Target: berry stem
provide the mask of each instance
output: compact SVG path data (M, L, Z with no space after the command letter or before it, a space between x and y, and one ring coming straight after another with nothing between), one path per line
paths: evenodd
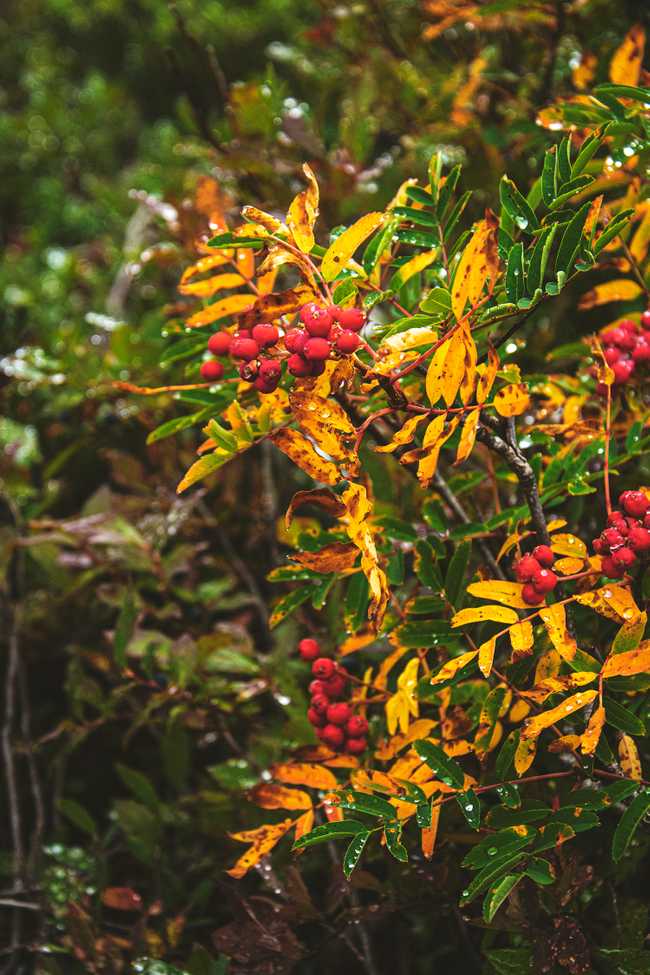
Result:
M609 516L612 510L610 484L609 462L610 458L611 424L612 398L612 385L608 382L607 387L606 419L604 465L604 487L607 515Z

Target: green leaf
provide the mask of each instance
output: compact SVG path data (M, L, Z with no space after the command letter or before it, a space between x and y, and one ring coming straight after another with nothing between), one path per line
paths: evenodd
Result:
M566 183L562 188L562 192L557 197L553 204L553 210L565 203L581 190L585 189L589 185L594 182L594 177L587 175L582 175Z
M404 206L399 206L394 208L392 212L403 220L407 220L417 225L424 226L431 228L438 228L438 223L437 218L425 211L416 208Z
M444 241L450 240L455 230L467 204L472 195L472 191L465 191L461 196L453 208L445 224L444 231Z
M428 292L420 303L420 308L422 312L433 314L441 312L445 315L451 311L451 297L450 293L447 289L440 287L434 287Z
M366 832L364 825L360 822L352 819L329 822L316 827L306 834L300 837L293 845L293 849L301 849L342 837L356 836L357 834Z
M71 799L62 798L56 802L57 809L71 822L80 829L92 837L96 837L98 833L97 827L95 821L85 808L75 801Z
M209 407L205 409L189 415L172 419L162 424L149 433L146 439L147 446L171 436L181 431L192 427L201 422L209 416L213 409Z
M614 834L612 846L612 856L615 862L619 862L625 854L640 822L650 809L650 789L646 789L634 798L619 821Z
M537 884L544 886L551 885L556 880L556 875L552 864L541 858L533 857L528 863L523 873Z
M238 445L236 437L228 430L219 424L215 419L211 419L207 425L206 431L208 436L213 439L218 446L232 453L236 452Z
M606 695L604 701L607 724L612 725L616 729L635 736L644 736L646 733L645 723L627 707L622 706L612 698Z
M503 207L519 229L529 232L539 227L539 221L528 203L518 190L514 182L504 175L500 184L500 199Z
M278 601L275 605L272 612L269 623L270 628L272 629L294 612L300 606L312 597L314 590L311 585L307 585L292 591Z
M125 599L120 611L115 630L113 646L114 659L120 669L125 668L127 661L126 650L133 634L138 612L133 589L129 588L126 592Z
M338 794L340 807L378 817L394 819L396 810L389 802L377 796L347 789Z
M524 250L523 243L519 242L510 249L507 260L507 265L505 283L506 294L510 302L516 302L524 295L524 275L523 256Z
M356 297L358 290L358 284L356 279L352 277L348 277L343 279L335 288L332 295L333 303L338 304L342 303L347 299L351 297Z
M538 832L534 827L520 825L516 827L513 826L489 835L480 841L465 857L462 862L462 866L472 869L479 869L492 862L497 858L503 858L525 848L537 837Z
M409 186L406 190L406 195L408 199L418 202L426 206L432 207L434 204L433 198L429 192L421 187L417 186Z
M432 817L432 812L431 803L429 801L418 803L416 807L416 819L417 825L421 828L426 828L431 825Z
M436 553L431 543L424 539L419 539L415 546L416 557L415 560L415 571L421 583L438 593L442 588L442 580L439 569L436 564Z
M356 834L350 843L345 853L342 866L345 877L349 879L360 858L371 833L370 831L364 830Z
M508 775L513 767L514 757L519 742L520 730L515 729L507 736L502 745L496 760L495 767L495 774L498 780L504 780Z
M542 286L550 252L558 225L553 223L540 234L535 243L530 260L526 281L526 289L529 294L534 294L536 290Z
M384 829L384 835L386 842L386 846L388 850L394 858L402 862L408 862L408 853L401 841L402 831L402 827L400 823L396 821L386 825Z
M464 542L457 546L450 560L445 579L445 591L451 604L455 609L460 608L462 603L461 596L464 592L465 576L471 550L471 542Z
M530 948L507 948L503 949L489 950L485 952L486 958L499 975L529 975L532 971L532 954Z
M414 741L415 750L419 756L436 774L439 779L448 786L458 789L462 789L464 782L464 774L462 769L456 761L448 756L440 746L425 740Z
M597 96L602 95L609 95L618 96L644 103L650 103L650 88L638 86L631 86L620 84L613 84L607 83L595 87L594 91Z
M476 793L471 788L455 797L470 828L477 830L480 828L481 812L480 801Z
M440 221L444 220L445 213L455 192L461 172L461 166L456 164L449 173L445 181L444 185L440 188L437 209L438 217Z
M621 232L626 224L629 223L630 218L634 213L634 209L627 209L618 213L608 224L594 243L592 249L595 257L597 257L603 248Z
M497 912L499 908L517 884L519 883L523 876L522 874L508 874L491 889L486 896L483 903L483 918L486 923L490 924Z
M556 273L560 271L570 272L582 242L582 232L592 203L586 202L576 213L564 231L556 257L555 265Z
M580 149L576 158L571 168L571 179L575 178L581 174L592 158L601 146L603 141L602 136L607 127L606 125L599 133L595 133L587 138Z
M545 153L541 178L542 199L546 206L550 207L554 201L557 192L555 176L556 156L556 149L553 147Z
M231 233L223 233L215 236L208 241L208 247L225 248L236 247L239 249L257 249L265 246L266 240L262 238L253 236L247 237L239 237Z
M391 217L386 222L380 230L372 237L364 251L362 262L364 269L369 276L372 273L382 255L389 246L399 222L397 218Z
M439 191L439 185L442 172L442 165L443 161L442 152L438 151L431 156L429 163L428 172L432 198L435 206L437 206Z
M124 783L130 790L136 798L152 809L157 810L160 804L160 800L150 780L143 774L120 763L116 763L115 767L118 774Z
M556 186L558 192L562 190L564 184L570 180L571 176L571 142L569 137L565 135L562 139L557 149L556 158Z
M460 905L463 906L469 903L489 886L508 873L510 868L521 861L525 854L520 851L495 858L482 869L478 873L469 885L467 889L463 890L460 900Z
M631 622L623 624L616 635L612 643L612 653L617 654L634 650L638 646L644 635L646 623L645 614L642 614Z

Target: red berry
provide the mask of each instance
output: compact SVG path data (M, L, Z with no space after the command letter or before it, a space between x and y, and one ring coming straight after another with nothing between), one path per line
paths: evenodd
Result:
M298 645L298 650L301 658L305 661L312 661L318 658L321 652L319 644L315 639L309 638L303 638Z
M638 326L633 320L629 319L623 319L618 324L618 328L631 333L638 333Z
M530 582L534 576L540 569L540 565L536 558L529 554L523 556L519 561L515 563L514 569L517 579L522 582Z
M366 719L357 715L353 715L348 721L346 725L346 733L352 738L364 736L368 730L368 723Z
M325 681L325 692L330 699L334 700L342 697L346 690L346 678L340 674L335 673L332 677Z
M321 740L334 748L340 747L346 739L342 728L333 724L328 724L322 729Z
M625 516L621 511L617 510L613 510L608 517L607 522L608 525L618 528L620 523L626 524Z
M287 350L291 353L301 353L307 340L308 336L304 330L300 328L301 329L294 329L286 334L284 337L284 343Z
M331 350L330 344L325 338L319 337L315 337L307 340L304 347L303 352L304 357L310 361L322 361L328 358Z
M625 341L625 331L617 327L610 327L601 333L601 338L604 343L608 345L621 345L621 340Z
M603 543L608 549L619 547L624 543L624 538L620 531L618 528L608 528L603 531L600 536Z
M200 368L200 375L207 381L211 382L220 380L223 376L224 372L224 368L222 364L216 360L208 360L203 362Z
M341 308L332 305L331 312L336 321L340 324L342 328L355 332L360 331L364 326L366 319L365 313L361 309L353 308Z
M327 680L333 676L335 672L335 662L329 658L323 657L319 657L312 663L312 673L317 679Z
M595 392L602 397L606 397L608 393L608 385L602 382L598 382L596 386Z
M626 568L632 565L636 560L636 556L632 549L624 546L612 553L611 557L615 564Z
M627 514L636 518L643 518L650 508L650 502L643 492L631 490L623 492L619 498L619 502Z
M543 568L550 568L553 564L555 560L555 556L549 545L538 545L532 550L532 555Z
M367 739L364 737L351 738L346 741L345 750L348 754L358 755L367 749Z
M311 363L311 367L310 376L315 377L319 376L325 371L325 361L314 361Z
M265 358L260 361L259 371L259 375L268 381L273 381L279 379L281 375L281 363L275 359Z
M636 341L635 347L632 351L632 357L634 361L639 362L650 360L650 338L646 338L641 336Z
M257 361L253 360L249 361L243 362L238 366L238 372L241 379L246 382L254 383L258 375L259 369Z
M323 695L327 696L326 684L323 680L314 679L308 686L308 690L312 696L319 695Z
M634 361L629 358L620 358L612 367L615 378L615 384L624 384L630 377L634 371L635 365Z
M309 721L313 726L318 727L322 727L326 723L326 719L324 715L319 713L313 708L309 708L307 711L307 717Z
M300 313L300 317L307 331L312 336L324 338L330 334L332 323L332 318L328 310L319 306L315 302L311 302L302 307Z
M359 346L361 341L358 335L354 332L350 330L345 330L340 333L335 342L335 345L338 351L345 354L351 354L355 352Z
M604 350L604 357L606 361L611 366L621 358L621 353L620 349L613 345L611 346L607 346Z
M256 358L260 351L258 343L251 338L245 338L235 337L232 342L230 348L230 353L233 358L237 358L248 361Z
M597 538L593 540L593 549L597 554L601 554L606 548L601 538Z
M550 569L542 568L534 577L532 582L535 589L540 593L545 594L552 591L555 587L557 585L558 579L557 575Z
M279 335L278 329L273 325L269 323L259 323L252 328L252 337L261 347L265 347L273 345L278 341Z
M324 695L315 695L311 701L311 708L319 714L326 715L330 703L329 699Z
M345 725L350 718L352 713L349 704L342 702L330 704L327 710L327 721L336 725Z
M522 588L522 599L529 605L537 605L543 601L544 595L538 591L532 584L528 583Z
M650 531L640 525L636 525L630 528L627 543L632 550L637 553L642 553L650 550Z
M619 329L622 333L622 337L617 344L622 348L628 351L634 350L637 342L637 335L628 329L622 327L622 324Z
M643 523L644 527L650 529L650 511L644 516Z
M644 329L650 329L650 308L642 313L641 318L641 324Z
M611 556L605 556L602 560L602 570L604 575L610 578L621 578L624 574L624 567L616 563Z
M220 331L211 335L208 341L208 348L211 353L220 356L228 354L232 340L232 336L228 333L224 331Z
M273 393L277 388L279 384L279 379L272 380L268 380L261 376L258 376L253 384L255 389L259 392L265 394Z
M311 369L310 364L300 355L294 352L287 361L287 368L290 374L297 377L303 377L311 375Z

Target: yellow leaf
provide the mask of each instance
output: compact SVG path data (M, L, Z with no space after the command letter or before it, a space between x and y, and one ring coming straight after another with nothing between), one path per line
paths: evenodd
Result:
M467 304L474 308L489 280L493 287L499 272L499 262L497 246L497 234L498 222L496 217L490 210L486 210L485 218L476 223L468 243L464 250L454 276L452 291L452 309L457 321L462 318Z
M246 279L236 273L224 273L207 279L196 282L181 283L178 288L179 292L185 295L192 295L206 298L212 296L221 290L235 288L240 286L246 283Z
M545 653L538 659L534 679L536 685L551 677L556 676L559 672L562 662L562 658L554 647Z
M619 739L618 750L619 759L622 771L625 776L631 779L638 781L642 780L642 767L637 747L632 737L623 733Z
M349 473L355 473L357 459L354 447L356 431L343 407L335 399L319 397L306 387L295 387L291 392L289 398L292 410L301 428L318 446L321 450L335 460L346 463Z
M255 296L248 294L236 294L215 302L191 316L185 323L186 327L193 328L204 326L231 315L239 314L250 309L255 302Z
M433 805L431 811L431 826L422 828L421 835L421 843L423 856L427 859L431 859L434 853L440 815L441 805Z
M474 650L465 653L449 661L440 669L436 675L432 677L430 683L435 684L448 680L452 677L478 655L478 651Z
M316 451L312 443L298 430L284 429L276 432L270 438L277 447L284 453L299 467L317 481L333 485L338 483L343 479L334 463L320 456Z
M396 433L388 444L380 446L374 448L376 452L390 453L395 451L396 449L409 443L413 440L417 426L426 418L426 414L418 414L408 419L404 424L400 430Z
M226 872L235 879L239 879L243 876L275 847L278 842L293 825L294 821L289 818L280 823L262 826L257 829L230 834L231 838L243 842L247 842L252 844L249 848L237 861L233 867Z
M584 560L579 558L574 558L567 557L556 560L553 566L553 570L563 575L572 575L581 571L584 565Z
M312 809L312 799L306 792L296 789L289 789L277 784L262 782L252 790L250 798L258 806L268 809L286 809L290 810L301 809Z
M495 394L493 402L497 411L501 416L510 417L521 415L527 409L530 404L530 397L524 383L520 384L511 384L504 387Z
M587 555L587 548L584 542L574 535L557 533L552 536L551 543L552 550L556 555L580 558L585 558Z
M265 258L258 268L259 274L265 274L288 265L294 265L298 268L313 291L317 293L318 287L311 265L303 255L288 247L285 243L279 241L270 247Z
M272 215L265 212L252 205L247 205L242 208L242 216L249 222L257 224L261 226L271 234L282 233L286 233L287 227L278 219Z
M433 406L442 396L447 406L452 406L465 375L465 344L461 328L456 328L449 337L435 352L427 372L426 383L427 396Z
M641 286L631 279L616 279L599 285L588 291L581 297L578 307L582 310L588 309L615 301L629 301L638 297L642 292Z
M477 368L478 350L466 320L461 326L460 332L463 346L464 354L463 376L460 387L460 396L462 404L467 406L473 395L478 377Z
M409 648L401 646L397 646L382 662L379 668L377 676L373 683L373 687L379 690L385 690L387 683L387 676L398 661L407 653Z
M650 672L650 640L640 643L636 649L609 656L604 665L602 671L603 678L609 678L619 676L631 676L637 674Z
M412 328L388 337L382 343L377 351L379 358L374 362L373 371L382 375L387 374L410 359L415 358L417 354L415 350L424 345L430 345L436 342L438 337L438 330L430 327L423 328Z
M303 171L308 181L308 187L297 195L292 202L287 213L287 225L296 244L302 252L308 253L312 250L315 242L313 228L319 212L319 188L313 172L308 165L304 163Z
M393 737L380 742L374 756L381 761L387 761L394 757L399 751L414 741L428 736L438 722L428 719L418 719L411 724L406 734ZM409 776L396 769L394 765L391 769L391 774L405 778ZM413 767L420 765L422 760L417 756L412 756L415 763Z
M231 263L234 257L234 251L220 251L201 258L198 261L186 268L181 277L179 287L183 285L193 277L197 275L213 269L224 264Z
M309 809L295 821L295 825L294 842L297 842L300 838L308 833L312 830L314 822L314 813L313 809Z
M643 61L645 42L645 33L643 28L639 23L630 28L623 42L612 57L609 68L609 76L612 83L634 86L638 85Z
M453 617L451 623L452 628L475 622L482 622L486 620L490 620L494 622L513 623L517 623L519 618L515 610L496 605L488 605L479 607L463 609L456 613Z
M631 622L640 616L641 612L630 591L622 586L612 584L601 587L597 590L577 595L575 600L584 605L591 607L594 611L607 618L616 621Z
M415 255L399 267L398 271L399 275L399 285L400 287L416 274L430 265L436 258L439 252L438 247ZM399 290L394 285L394 290Z
M536 756L538 738L528 739L521 738L515 751L514 762L515 771L521 776L529 769Z
M521 595L523 588L523 584L504 581L494 579L470 584L467 588L468 594L485 599L495 600L508 606L530 610L530 606L524 601Z
M286 784L306 785L312 788L324 790L336 789L338 785L337 780L331 771L319 765L307 763L287 763L274 766L271 770L273 778Z
M508 716L509 721L513 724L520 723L530 713L531 707L529 703L519 698L512 707Z
M480 645L478 652L478 664L479 668L485 677L489 677L492 667L494 658L496 643L496 636Z
M532 649L534 641L534 637L532 624L529 621L525 620L514 624L508 631L513 653L513 662L530 653Z
M418 457L417 479L424 487L428 486L436 470L440 452L444 444L453 434L459 422L458 417L454 417L448 425L447 430L443 432L434 440L434 429L435 420L430 424L425 433L423 441L423 448ZM400 460L405 464L411 455L404 455ZM446 420L445 414L436 419Z
M370 212L362 217L336 238L327 250L322 259L321 272L326 281L332 281L341 271L345 269L348 263L361 243L369 237L385 221L385 214L381 212Z
M304 552L296 553L291 556L292 561L304 566L314 571L322 573L345 572L355 565L359 552L356 546L350 543L335 542L322 548L316 552Z
M632 256L638 264L642 264L646 257L650 240L650 204L646 201L644 207L642 219L638 227L630 244L630 252Z
M570 714L588 705L596 696L597 692L593 690L579 692L567 698L560 704L553 708L527 720L522 730L522 739L537 738L543 730L564 719Z
M480 414L480 409L477 408L468 414L462 429L454 465L458 465L467 459L474 447Z
M588 52L583 52L580 58L580 63L572 69L572 79L575 86L580 90L584 90L590 87L594 79L598 63L595 54Z
M603 706L599 706L593 712L590 718L586 729L580 740L580 749L584 755L591 755L595 753L605 722L605 710Z
M368 611L368 619L376 631L382 622L388 602L389 592L386 574L380 566L374 536L374 531L369 520L372 513L372 506L364 486L352 482L340 497L347 509L346 531L351 540L361 550L361 567L368 581L370 592L370 601Z
M477 367L478 375L476 400L478 404L484 403L488 397L496 378L500 363L498 353L491 344L488 344L488 362Z
M559 753L575 751L578 749L581 740L581 736L574 734L567 734L551 741L548 745L548 751L552 753Z

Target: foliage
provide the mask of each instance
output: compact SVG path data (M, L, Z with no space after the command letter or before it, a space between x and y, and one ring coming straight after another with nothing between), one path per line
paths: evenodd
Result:
M19 961L35 951L40 971L271 972L345 969L427 971L438 963L481 971L646 971L647 909L641 878L647 843L647 571L608 578L591 545L622 489L648 486L645 366L623 387L605 359L604 328L626 318L638 322L648 296L647 77L642 71L643 29L614 5L437 4L426 1L323 8L259 3L242 11L207 5L45 5L36 43L19 32L12 94L34 137L23 147L20 115L6 122L12 156L23 155L19 182L3 181L10 229L2 285L7 300L2 542L7 643L5 735L18 746L10 763L5 865L13 894L36 899L35 924L18 908L8 911L7 940ZM228 365L224 382L203 383L199 374L208 332L269 319L286 331L309 300L363 308L368 320L358 352L332 355L320 377L283 380L273 395L258 395ZM308 722L305 671L293 648L304 632L316 635L350 670L354 707L370 721L370 751L359 758L316 745ZM537 542L551 545L559 587L531 606L512 562ZM137 37L119 72L95 52L111 28L116 46ZM150 73L163 46L172 48L173 82ZM73 36L87 49L53 52ZM65 108L73 89L80 111Z

